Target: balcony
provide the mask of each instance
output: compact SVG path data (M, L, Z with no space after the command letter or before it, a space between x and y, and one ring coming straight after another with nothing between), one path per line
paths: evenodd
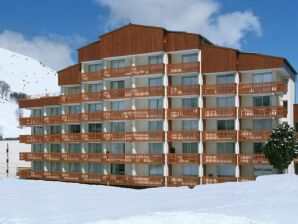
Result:
M175 186L188 186L193 187L200 184L200 177L192 176L168 176L167 180L168 184L168 186L174 187Z
M19 102L19 107L22 108L39 107L53 105L59 105L60 103L60 98L59 94L57 94L53 93L55 94L50 94L35 96L30 96L29 98L25 99L20 99Z
M130 142L157 141L164 141L165 135L165 133L161 131L152 131L148 132L107 132L103 133L103 141L108 142L118 142L116 141L122 142L120 141L126 142Z
M172 141L173 142L178 141L176 142L183 141L199 141L200 139L200 132L198 131L169 131L168 134L168 141Z
M202 95L206 96L211 95L223 95L236 94L237 92L237 87L236 83L229 83L225 84L213 84L203 85L202 90Z
M187 73L198 73L199 71L199 62L188 62L186 63L169 64L168 67L168 74L172 74Z
M102 80L103 76L102 75L102 71L97 71L95 72L89 72L81 73L80 80L82 82L86 82L97 81Z
M168 163L171 164L199 164L200 162L200 155L197 153L184 153L180 154L176 153L169 153L168 156Z
M81 103L82 99L82 95L80 94L72 94L68 95L62 95L61 97L61 101L60 99L61 104L68 104L77 103Z
M63 116L59 115L60 116L44 116L43 119L43 124L59 124L63 123Z
M272 93L279 93L281 94L286 93L287 89L287 87L285 83L281 81L277 82L273 82L255 83L249 83L245 84L243 83L239 84L239 94L253 94Z
M164 87L162 86L153 86L151 87L144 87L130 88L118 89L108 90L104 90L102 91L104 100L105 99L112 99L125 98L144 97L163 96L164 96L165 92L164 91Z
M81 96L82 102L97 101L101 101L103 99L102 92L90 92L86 93L82 93Z
M237 141L237 131L233 130L221 130L219 131L203 131L203 141L233 141Z
M237 178L235 177L203 177L202 179L202 183L205 184L214 184L218 183L233 182L237 182Z
M22 126L40 125L44 124L44 117L21 117L19 120L19 124Z
M175 119L192 118L199 118L200 114L200 112L199 108L170 108L172 109L168 109L167 113L168 117L168 119Z
M165 113L164 109L144 109L142 110L129 110L111 111L107 111L103 112L104 121L105 120L128 120L147 119L162 119L165 117Z
M103 113L105 112L90 112L88 113L82 113L81 116L81 122L87 122L102 121L103 119Z
M237 115L237 111L235 107L229 107L227 108L224 107L220 108L203 108L202 111L202 117L206 119L207 118L235 118Z
M271 133L271 131L267 130L242 130L238 132L239 134L239 141L248 142L250 142L267 141Z
M239 164L242 165L251 165L249 164L258 165L270 165L269 161L268 160L265 156L264 154L239 154Z
M140 76L154 74L164 74L164 65L162 64L147 64L149 65L131 66L126 67L112 68L104 69L103 72L103 77L106 78L114 78L123 77Z
M167 90L168 92L168 96L172 97L173 96L177 96L194 95L199 95L200 93L200 86L198 85L182 85L180 86L169 86Z
M213 154L206 153L202 154L202 163L205 164L223 164L221 165L229 164L236 165L237 163L237 155L235 154L225 153L221 153Z
M279 118L286 117L287 115L287 110L285 107L281 106L264 106L260 107L243 107L239 108L239 117L241 118L245 118L264 117L270 117Z

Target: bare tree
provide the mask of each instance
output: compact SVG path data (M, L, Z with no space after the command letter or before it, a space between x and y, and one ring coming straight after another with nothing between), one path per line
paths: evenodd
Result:
M8 96L10 91L10 87L9 84L2 80L0 80L0 92L2 99Z

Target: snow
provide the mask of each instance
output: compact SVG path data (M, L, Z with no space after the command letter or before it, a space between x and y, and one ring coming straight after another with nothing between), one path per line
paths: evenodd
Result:
M131 224L135 223L150 224L179 224L183 223L206 224L279 224L285 223L290 224L296 223L296 210L298 206L298 176L289 175L275 175L258 177L256 182L229 183L198 186L193 189L185 187L171 188L160 188L140 190L94 185L85 185L81 184L31 180L20 180L12 178L5 178L0 180L0 200L2 204L0 211L0 224L41 223L45 224L55 223L112 224Z

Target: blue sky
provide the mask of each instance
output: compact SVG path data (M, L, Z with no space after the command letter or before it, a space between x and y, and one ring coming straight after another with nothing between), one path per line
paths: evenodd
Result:
M230 0L226 1L214 0L187 0L183 1L173 0L57 0L2 0L0 4L0 47L6 48L20 52L44 61L54 68L60 68L76 61L76 48L97 39L99 35L128 22L141 23L164 26L165 28L199 32L219 44L231 47L240 47L243 51L256 52L286 57L298 71L298 62L297 58L298 46L297 42L298 36L298 15L297 11L298 2L291 0L276 1L260 0ZM65 54L65 64L54 61L55 55L50 57L38 53L38 46L39 40L49 44L49 49L57 46L56 52L61 55ZM54 54L53 50L49 50L49 54ZM221 21L224 25L220 27ZM44 47L43 51L48 50ZM182 15L180 19L178 14Z

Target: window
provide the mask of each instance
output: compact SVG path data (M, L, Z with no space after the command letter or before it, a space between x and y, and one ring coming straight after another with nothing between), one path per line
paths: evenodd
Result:
M283 100L283 107L284 107L287 112L288 110L288 101L287 100Z
M253 146L254 152L255 154L259 154L263 152L263 150L262 150L265 143L263 142L255 142L254 144L253 142Z
M125 65L125 60L123 59L119 60L113 60L111 63L111 67L114 68L124 67Z
M91 173L103 173L103 167L101 163L88 163L88 172Z
M100 123L93 123L89 124L89 132L102 132L102 124Z
M184 76L186 77L182 77L182 84L185 85L193 85L198 84L198 77L196 76Z
M33 129L33 134L36 135L40 135L44 134L44 131L43 126L34 126Z
M43 109L33 109L33 115L34 117L38 117L43 116Z
M161 165L149 165L149 176L163 176L163 166Z
M189 131L198 130L198 121L196 120L183 120L182 123L182 130L185 131Z
M186 143L182 143L183 154L184 153L198 153L198 144L195 142L188 142Z
M88 65L88 70L89 72L93 72L100 71L102 68L102 64L92 64Z
M149 121L149 131L163 131L163 121Z
M123 164L111 164L111 174L113 174L124 175L125 173L125 165Z
M71 153L80 153L82 152L81 148L81 144L79 143L69 143L68 148L68 152Z
M33 169L37 171L43 171L44 169L44 162L40 161L35 161L31 162L33 163Z
M255 119L257 120L253 120L253 126L254 130L272 130L272 120L270 119Z
M50 147L50 152L53 153L61 153L62 151L62 149L61 144L51 144Z
M162 86L163 85L162 78L160 77L156 78L149 78L149 84L150 88L152 86Z
M255 165L253 170L254 174L255 177L265 175L269 175L273 173L273 167L270 165Z
M194 54L190 54L182 55L182 63L191 62L199 61L198 60L198 54L196 53L192 53Z
M226 177L224 176L229 177L235 177L235 166L233 165L217 165L216 168L217 172L217 176L222 177Z
M272 74L271 72L269 73L263 73L253 74L253 82L256 83L268 82L272 82Z
M91 153L102 153L102 143L88 143L88 152Z
M149 56L149 64L162 64L163 63L162 56L163 55L159 55L157 56Z
M235 153L235 143L231 142L218 142L217 145L217 153Z
M112 122L111 125L111 131L114 132L124 132L125 130L125 122Z
M51 125L50 128L50 134L60 134L61 132L61 126L59 125Z
M89 104L88 107L88 111L91 112L97 112L102 111L102 103L96 103L92 104Z
M53 116L57 116L61 115L61 107L51 107L50 110L50 115Z
M75 86L77 87L68 87L68 94L77 94L81 93L81 87L79 86Z
M121 89L125 88L125 83L122 79L122 81L111 81L111 89Z
M183 171L183 176L198 176L198 174L199 166L197 165L185 165L181 166L183 167L182 173Z
M161 99L150 99L149 102L149 108L152 109L156 109L163 108L163 100Z
M112 111L126 110L125 109L125 102L123 101L112 101L111 103L111 107Z
M34 144L32 145L33 149L32 147L33 151L33 152L38 153L43 153L44 151L44 145L42 144Z
M295 122L295 127L297 133L298 131L298 122Z
M226 74L224 75L217 75L216 78L216 83L218 84L233 83L235 82L235 75L233 74Z
M81 106L79 105L70 105L72 106L68 106L68 113L71 114L76 114L81 113Z
M149 143L149 153L152 154L162 154L163 152L163 143Z
M111 153L118 154L126 153L125 152L125 143L111 143Z
M62 166L61 162L52 162L50 163L51 171L61 172L62 170Z
M271 96L254 96L253 99L253 106L271 106L271 100L272 100Z
M78 124L72 124L74 125L69 125L69 133L80 133L81 132L80 127L80 125Z
M81 163L71 162L69 162L69 172L81 172Z
M235 123L234 120L217 120L217 124L218 130L233 130L235 129L234 124Z
M217 100L217 107L235 107L235 97L231 96L232 97L218 97Z
M95 84L89 84L89 92L100 92L102 89L102 84L97 84L99 83Z
M196 98L183 98L182 101L182 107L185 108L194 108L198 107L198 99Z

